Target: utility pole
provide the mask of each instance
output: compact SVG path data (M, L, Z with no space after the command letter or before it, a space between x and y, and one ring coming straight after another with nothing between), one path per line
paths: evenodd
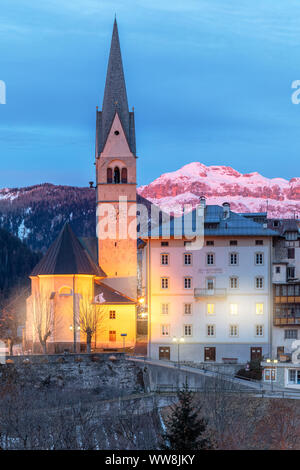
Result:
M73 275L73 352L76 353L76 312L75 295L75 275Z

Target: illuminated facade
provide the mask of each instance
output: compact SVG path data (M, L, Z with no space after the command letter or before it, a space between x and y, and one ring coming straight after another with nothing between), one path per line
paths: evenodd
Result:
M96 140L96 174L98 241L98 260L108 277L107 283L114 288L127 293L131 298L136 298L137 286L137 245L136 222L136 153L134 112L129 112L124 74L123 70L117 25L115 20L113 31L105 88L102 111L97 111ZM108 229L115 232L112 236L108 233ZM121 197L124 210L119 205Z
M147 267L147 298L149 318L149 334L148 353L152 358L178 361L178 348L180 348L180 361L188 361L245 362L252 359L270 355L270 343L272 323L272 240L275 232L252 220L230 211L228 204L223 207L207 205L204 210L204 241L202 249L193 249L193 244L181 239L175 239L172 235L172 230L169 238L155 237L148 236L144 257L144 263Z
M112 350L116 348L134 347L136 342L137 257L136 216L136 163L134 113L129 111L117 26L116 20L113 29L102 111L97 110L96 123L96 179L97 239L77 239L70 226L66 224L56 240L31 275L32 292L27 301L27 316L24 342L26 350L41 351L41 339L46 338L48 352L78 351L85 350L87 335L87 326L83 324L83 316L89 316L89 323L93 323L92 347ZM110 228L115 226L115 231L104 237L99 227L103 221L102 215L108 212L110 217L108 223ZM131 237L119 231L119 222L121 217L125 227L130 226ZM125 214L119 212L119 198L128 204ZM98 324L95 326L95 311ZM113 214L109 212L113 208Z

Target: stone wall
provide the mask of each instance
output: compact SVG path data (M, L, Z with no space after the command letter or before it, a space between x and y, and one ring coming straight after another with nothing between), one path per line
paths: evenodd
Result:
M104 399L144 392L144 384L143 371L139 364L136 364L130 361L126 361L123 353L116 353L112 354L79 354L37 356L13 356L8 358L5 364L0 364L0 386L9 380L9 381L37 391L40 389L57 389L63 392L71 392L72 394L85 392L93 395L97 398Z

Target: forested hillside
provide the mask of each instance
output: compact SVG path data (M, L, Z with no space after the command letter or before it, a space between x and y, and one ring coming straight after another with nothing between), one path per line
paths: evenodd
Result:
M39 260L41 256L40 254L32 252L27 246L16 237L11 234L4 229L0 229L0 301L9 296L11 290L18 286L22 287L30 285L28 277L32 269Z

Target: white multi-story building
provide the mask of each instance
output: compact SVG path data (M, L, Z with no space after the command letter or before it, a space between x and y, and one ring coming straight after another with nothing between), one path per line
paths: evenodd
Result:
M270 330L272 326L272 237L276 234L264 225L230 211L229 205L225 203L223 207L207 205L204 210L204 238L202 247L194 249L193 242L188 242L184 238L175 237L171 226L169 238L156 235L144 237L145 245L143 249L144 273L143 284L145 288L148 311L148 354L151 358L177 360L179 352L181 361L210 361L223 362L232 361L243 362L263 356L270 356Z

